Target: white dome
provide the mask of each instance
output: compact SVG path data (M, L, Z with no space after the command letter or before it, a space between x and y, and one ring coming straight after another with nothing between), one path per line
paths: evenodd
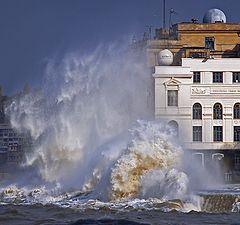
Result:
M208 10L205 14L203 19L203 23L215 23L217 22L226 23L226 17L223 11L222 11L218 9L212 9Z
M173 55L171 51L167 49L160 51L158 55L158 61L159 65L164 66L168 66L172 64L173 62Z

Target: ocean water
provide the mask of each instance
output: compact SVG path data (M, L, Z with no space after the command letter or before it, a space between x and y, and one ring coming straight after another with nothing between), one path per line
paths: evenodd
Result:
M234 213L230 211L216 212L199 212L195 211L183 212L176 210L169 210L168 206L172 204L166 203L164 207L158 203L145 203L148 201L139 200L135 200L123 203L104 203L93 200L89 200L85 203L75 202L73 207L71 207L72 201L67 204L66 201L61 207L61 203L55 204L49 203L45 204L35 203L21 203L1 204L0 209L0 224L17 224L21 225L25 224L28 225L53 224L57 225L74 224L140 224L154 224L173 225L194 224L199 225L208 224L212 225L229 224L236 225L240 224L239 219L240 218L239 213Z
M54 224L58 225L65 224L169 224L173 225L180 224L239 224L239 220L240 216L238 212L232 212L235 199L238 195L235 188L229 187L227 192L217 190L206 193L200 193L203 199L202 206L204 206L201 211L189 210L183 209L183 202L180 200L175 200L164 202L159 199L134 199L126 201L110 202L102 202L98 200L94 200L88 199L92 193L85 194L79 193L67 193L57 196L49 196L46 191L38 189L29 191L21 190L12 187L4 190L1 194L0 219L0 224Z
M239 203L238 197L240 193L238 186L226 186L220 185L216 170L213 175L194 162L182 146L181 141L177 138L176 131L164 121L153 119L153 80L147 67L145 58L128 53L119 44L113 44L109 46L102 46L91 53L69 53L61 60L50 60L46 73L44 85L39 89L34 89L16 97L6 111L14 128L20 132L27 132L32 138L34 144L31 150L26 153L26 159L12 175L0 183L0 224L46 224L153 224L187 225L192 224L240 224Z

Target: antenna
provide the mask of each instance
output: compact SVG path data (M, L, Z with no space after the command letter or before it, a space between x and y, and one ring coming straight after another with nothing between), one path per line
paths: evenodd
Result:
M172 16L173 14L177 14L177 13L172 7L169 11L169 28L172 27Z
M163 0L163 27L165 30L166 26L166 14L165 16L166 12L166 0Z

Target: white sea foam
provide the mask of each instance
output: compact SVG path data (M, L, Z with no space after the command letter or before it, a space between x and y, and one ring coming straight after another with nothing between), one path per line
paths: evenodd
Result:
M120 157L112 170L111 180L112 186L112 194L114 199L132 197L138 195L141 187L141 181L144 188L143 193L146 192L148 184L144 183L151 180L150 185L154 185L156 179L151 179L149 172L155 171L156 176L156 170L159 169L158 177L158 181L166 180L168 184L163 181L162 188L169 188L167 187L173 184L175 174L177 170L171 169L180 165L181 155L183 152L180 146L174 143L173 139L174 137L169 128L158 122L147 122L141 121L137 127L131 131L133 139L128 148L126 153ZM158 193L159 197L162 193Z

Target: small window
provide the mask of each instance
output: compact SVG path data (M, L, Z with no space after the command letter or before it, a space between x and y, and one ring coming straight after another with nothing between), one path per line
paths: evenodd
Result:
M213 139L215 142L219 142L223 141L223 131L222 126L214 126L213 135Z
M178 91L176 90L168 90L168 106L178 106Z
M240 119L240 103L236 103L234 106L234 119Z
M232 76L233 82L234 83L239 83L240 81L240 72L233 72Z
M193 82L196 83L200 83L200 78L201 80L200 76L200 72L193 72Z
M202 127L200 126L193 126L193 142L202 142Z
M194 120L195 119L201 120L202 118L202 107L200 103L195 103L193 106L193 112L192 110L193 116L192 114Z
M215 40L214 37L205 37L205 48L210 50L214 50L215 48L215 42L214 44Z
M222 119L222 105L220 103L216 103L213 108L213 119Z
M223 72L213 72L213 83L223 83Z
M234 142L239 142L240 140L240 126L234 126Z

